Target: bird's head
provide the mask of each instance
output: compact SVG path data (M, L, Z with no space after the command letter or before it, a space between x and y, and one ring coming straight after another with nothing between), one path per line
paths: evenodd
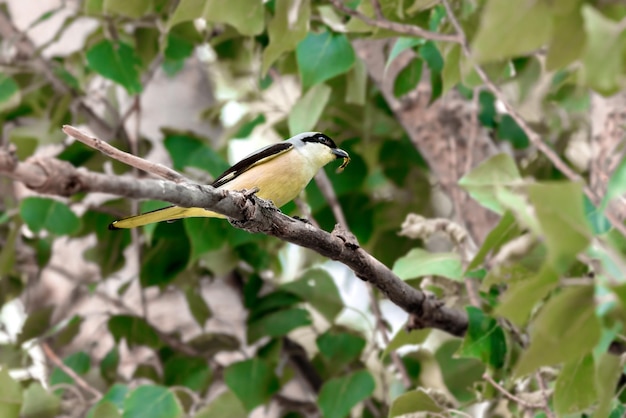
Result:
M340 158L344 161L338 169L338 172L343 170L351 160L347 152L338 148L333 140L326 135L318 132L306 132L297 135L289 139L294 145L299 152L320 168L330 162Z

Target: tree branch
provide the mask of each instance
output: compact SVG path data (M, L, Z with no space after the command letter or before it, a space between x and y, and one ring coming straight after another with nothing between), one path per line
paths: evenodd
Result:
M81 192L100 192L138 199L153 199L165 201L183 207L199 207L211 210L227 216L233 225L250 232L263 233L313 250L324 256L341 262L353 270L358 277L373 284L394 303L410 314L420 326L437 328L461 337L467 329L467 318L464 312L444 306L444 302L422 292L408 285L383 264L361 248L354 237L338 225L332 234L280 213L271 203L258 198L250 193L234 192L191 183L174 183L170 181L111 176L76 168L66 162L51 158L36 158L23 162L17 161L15 155L0 148L0 173L22 182L37 192L66 196Z
M374 6L376 13L381 15L377 18L371 18L357 10L352 9L345 5L342 0L329 0L333 5L337 9L348 15L356 18L371 26L379 28L393 31L397 33L437 41L460 43L462 39L457 35L443 34L426 30L414 25L409 25L391 21L382 17L382 12L379 4Z

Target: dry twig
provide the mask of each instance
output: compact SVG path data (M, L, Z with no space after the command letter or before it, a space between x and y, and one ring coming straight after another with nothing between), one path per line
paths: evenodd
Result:
M41 346L46 356L58 367L75 381L77 385L94 396L97 400L102 397L102 393L89 384L83 379L73 370L63 363L59 357L54 353L47 343L43 343Z
M371 18L362 13L357 10L351 9L340 0L329 0L335 8L350 16L355 17L369 25L377 28L390 30L398 33L422 38L435 41L451 42L460 43L460 38L456 35L443 34L441 33L428 31L417 26L404 24L387 20L383 18Z
M161 164L150 162L144 159L120 150L97 138L86 134L72 126L66 125L62 129L64 133L74 138L88 146L97 150L111 158L148 173L153 174L176 183L187 182L186 178L177 172Z

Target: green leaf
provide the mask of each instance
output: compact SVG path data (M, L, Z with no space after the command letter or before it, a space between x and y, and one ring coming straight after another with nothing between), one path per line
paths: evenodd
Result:
M403 280L407 280L429 275L435 275L445 277L454 280L461 280L463 276L463 271L460 256L456 253L432 253L419 248L415 248L406 255L395 261L392 271L396 274Z
M120 230L113 233L107 228L114 218L110 215L93 210L89 210L83 215L82 222L83 228L81 232L88 233L95 231L96 235L96 240L95 245L84 252L84 258L95 263L100 267L102 276L106 277L124 267L126 260L124 253L125 248L131 243L131 235L129 230ZM109 207L102 205L108 209Z
M158 334L154 329L145 319L130 315L117 315L110 318L107 325L109 330L118 344L123 338L130 348L139 345L144 345L156 349L160 348L161 344Z
M398 98L410 92L416 88L421 79L423 63L422 59L418 57L415 57L399 72L394 82L393 92L394 96Z
M161 386L151 385L146 385L138 387L130 392L124 402L124 407L123 418L174 418L183 417L184 412L176 396L167 388Z
M303 300L298 296L290 292L279 289L255 300L249 307L250 310L249 319L251 321L264 315L283 309L291 307L296 304L300 303Z
M618 197L626 193L626 158L623 158L620 163L611 176L608 184L606 193L599 208L603 211L607 208L608 204Z
M354 66L347 74L346 96L345 99L346 103L364 106L366 102L367 82L368 78L367 69L364 62L360 58L356 57Z
M124 406L124 402L130 390L129 386L118 383L112 385L109 389L103 396L100 401L109 403L115 406L117 410L123 410ZM88 414L87 418L91 418Z
M361 370L342 377L331 379L325 382L320 391L318 398L318 404L325 418L342 418L346 416L355 405L369 397L373 392L375 388L375 383L373 378L369 372L365 370Z
M232 391L225 391L206 406L198 411L194 418L221 418L225 417L232 418L248 418L248 413L240 401Z
M33 311L28 315L15 344L20 345L29 340L40 337L50 328L50 323L54 306L48 306Z
M206 322L212 315L212 313L204 298L201 293L201 287L196 287L191 286L186 289L185 294L186 299L188 307L192 315L200 327L203 328Z
M104 12L134 18L139 18L151 12L153 0L135 0L131 1L121 0L104 0L103 4Z
M114 345L107 353L100 363L100 374L104 380L110 383L117 379L117 368L118 368L120 359L118 345Z
M577 254L586 248L592 235L584 213L582 187L580 183L565 182L533 184L528 187L528 193L531 204L533 204L537 218L540 224L548 249L548 256L553 266L558 273L564 272L576 258Z
M62 346L69 344L78 334L80 331L84 318L78 315L75 315L64 324L62 329L56 334L55 339L55 345Z
M323 334L319 336L316 340L317 347L328 362L332 363L336 370L341 370L344 366L358 358L367 342L361 337L345 332L338 332L330 329Z
M227 4L222 0L181 0L169 21L168 26L171 28L179 23L189 21L198 18L205 18L207 22L224 23L231 25L241 34L250 36L259 34L263 31L264 25L264 9L262 0L230 0Z
M496 314L506 317L518 326L522 326L526 321L536 303L547 295L558 283L558 275L549 265L545 264L537 275L530 278L522 279L513 282L509 287L496 310Z
M61 400L54 395L46 391L38 381L30 384L23 394L23 400L22 407L20 411L20 418L55 418L59 416L61 405Z
M288 118L288 125L291 136L303 132L311 131L317 124L323 111L327 104L331 94L332 89L324 84L318 84L314 86L295 103L290 112Z
M270 365L262 359L256 358L232 364L225 369L224 374L224 380L226 384L230 389L239 399L243 404L246 410L250 411L259 405L266 403L271 397L275 393L279 390L279 381Z
M624 81L623 68L624 63L623 59L626 46L626 35L620 23L609 19L590 5L583 5L582 12L587 39L585 50L582 58L584 79L589 86L600 93L606 95L614 94L621 89Z
M600 418L608 416L611 410L611 406L618 383L623 371L623 366L620 357L605 351L600 357L596 364L595 383L596 390L598 397L599 404L592 418Z
M211 148L207 140L188 133L177 132L166 130L165 135L164 143L173 161L174 169L178 170L182 170L186 167L194 167L199 168L209 173L216 178L229 168L228 162Z
M463 343L459 350L460 355L466 357L475 358L497 369L503 368L505 362L507 350L506 340L504 332L495 319L487 315L479 309L469 305L466 309L468 316L468 329L464 338Z
M428 337L433 329L428 328L417 330L409 331L401 327L393 337L381 355L383 359L392 351L403 346L408 345L415 345L422 344Z
M391 406L389 414L390 418L410 415L414 413L425 412L431 412L437 414L445 413L445 409L437 404L432 398L421 389L414 390L404 393L394 400Z
M441 73L444 67L444 62L440 52L435 43L431 41L427 41L419 50L419 54L427 64L431 71L435 73Z
M85 14L90 15L98 15L102 13L104 0L86 0L83 4L83 6Z
M19 383L12 379L6 367L3 367L0 371L0 415L4 418L18 418L22 403L22 389Z
M601 235L611 230L612 226L610 222L604 214L602 209L596 207L586 195L584 195L583 198L584 211L586 219L591 228L593 235Z
M441 73L442 81L442 94L444 94L454 87L461 79L461 73L460 64L462 55L461 46L459 45L453 45L448 52L444 61L444 66Z
M553 30L552 39L550 44L546 61L546 70L551 71L565 68L574 61L580 58L586 43L586 35L584 29L584 22L578 6L573 12L565 15L553 17Z
M212 218L186 218L183 223L191 245L190 264L199 259L202 255L210 251L216 251L223 247L227 240L228 234L228 229L232 227L222 219Z
M313 268L305 272L300 279L282 285L281 289L285 290L299 296L303 300L308 302L330 322L332 323L343 308L344 304L334 281L327 271L319 268Z
M134 49L129 45L123 42L115 42L108 40L103 40L90 48L86 53L88 66L93 70L103 76L123 86L130 95L137 94L142 91L139 70L142 64Z
M507 0L489 0L484 10L478 31L473 40L472 49L478 62L496 61L529 53L545 45L550 39L552 28L552 18L548 6L549 2L535 1L519 3L515 9L511 10L511 3Z
M89 413L88 418L122 418L122 415L118 412L118 408L110 402L104 401L97 404L91 409Z
M188 341L187 344L196 350L202 352L207 357L223 351L235 351L240 349L240 343L237 337L228 334L218 333L205 333L197 336Z
M526 149L529 145L529 140L525 132L524 132L510 115L503 115L498 126L497 134L500 139L509 141L512 145L514 149Z
M566 287L558 294L551 298L541 310L533 322L530 333L531 344L522 354L515 369L515 376L522 376L532 372L542 366L572 361L578 359L592 351L600 337L600 324L598 319L595 315L594 296L594 290L592 286ZM565 340L569 344L562 344Z
M4 110L9 109L18 105L21 99L20 90L19 86L13 78L1 72L0 73L0 111Z
M169 387L174 386L183 386L188 388L197 393L202 393L208 388L211 379L212 373L205 359L199 358L188 357L181 354L177 354L167 359L163 367L163 372L164 384Z
M435 353L436 366L440 368L445 385L457 400L462 403L476 402L475 384L484 380L482 376L487 368L486 364L474 358L463 358L458 356L457 352L463 341L456 339L450 339L442 344ZM429 365L424 363L424 370L427 374Z
M589 384L594 379L595 371L593 358L590 354L577 359L565 363L559 374L554 387L554 406L555 410L559 416L571 414L585 410L595 402L597 398L597 393L594 386Z
M482 205L487 208L499 214L503 214L504 210L496 194L496 189L512 185L519 184L521 177L514 160L507 154L498 154L477 166L469 173L459 180L459 185L466 189L470 195Z
M270 66L284 53L294 50L299 42L306 37L309 26L310 10L310 4L309 0L276 0L275 5L275 13L267 28L268 35L270 40L268 45L263 52L262 65L262 74L265 75ZM291 21L293 16L295 21Z
M65 235L75 233L80 227L80 223L79 219L66 204L53 199L40 197L28 197L21 201L20 208L20 214L22 218L31 230L36 233L43 229L45 229L54 234L59 235Z
M167 38L166 46L163 53L165 58L163 66L168 75L172 76L176 74L178 69L182 69L185 60L190 57L193 53L195 45L195 39L193 39L193 33L195 29L192 22L188 22L177 26L173 30L168 33ZM187 32L193 32L190 34Z
M424 44L424 39L413 37L398 37L395 42L390 52L385 65L385 72L394 60L403 52L418 45Z
M140 273L140 280L142 287L157 286L164 286L172 282L180 272L185 269L189 260L191 249L189 240L185 232L184 226L182 222L169 223L162 223L157 224L154 234L153 245L146 253L143 260L143 264Z
M515 220L515 218L510 211L506 211L495 228L491 230L485 239L483 244L472 261L471 261L465 271L466 274L481 265L485 258L490 252L494 253L504 244L519 235L521 231Z
M326 31L318 34L309 32L306 38L299 42L296 49L296 58L304 89L310 87L344 73L351 69L355 61L355 53L350 43L345 35Z
M247 338L249 344L253 343L266 336L273 337L277 337L282 336L299 327L310 325L312 322L308 311L300 308L291 308L273 312L262 317L253 319L248 323Z

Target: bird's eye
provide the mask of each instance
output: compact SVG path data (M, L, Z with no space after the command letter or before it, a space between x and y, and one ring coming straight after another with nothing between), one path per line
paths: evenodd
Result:
M326 138L327 137L322 136L318 136L317 138L320 143L323 144L328 144L328 142Z

